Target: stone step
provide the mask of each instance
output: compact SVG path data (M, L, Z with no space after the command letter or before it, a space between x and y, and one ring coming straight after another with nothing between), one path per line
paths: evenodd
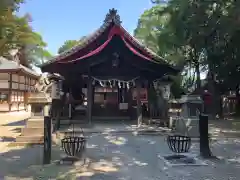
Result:
M31 120L37 120L35 121L39 120L43 120L45 118L42 116L38 116L36 117L32 117L28 119Z
M23 142L34 143L38 143L43 141L43 135L39 135L27 136L21 136L23 135L16 137L16 142Z
M42 119L29 119L26 124L27 124L26 127L30 128L34 128L34 127L38 128L42 127L43 129L44 125L44 120Z
M26 147L36 145L42 145L43 143L43 141L40 141L35 143L33 142L34 143L24 142L12 142L7 145L9 147Z
M21 131L21 135L24 136L39 135L43 135L44 133L44 128L40 127L41 128L35 127L31 128L27 127L26 128L22 128Z

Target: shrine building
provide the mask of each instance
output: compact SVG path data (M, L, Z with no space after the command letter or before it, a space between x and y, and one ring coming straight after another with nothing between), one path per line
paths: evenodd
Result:
M0 57L0 113L19 111L28 111L28 99L29 93L33 92L35 88L34 86L38 80L40 76L39 74L32 70L22 65L17 61L7 59L3 57Z
M51 60L41 66L42 72L57 73L64 77L63 91L72 93L75 99L80 98L81 93L85 94L85 98L86 114L85 119L91 123L93 117L115 117L130 118L141 117L142 111L141 107L143 103L148 106L150 102L149 95L149 88L153 87L152 82L157 79L161 79L167 75L177 75L181 70L169 64L162 58L140 43L137 39L132 36L122 27L120 17L115 9L111 9L107 15L101 27L97 29L94 33L84 38L80 44L65 52L58 55Z

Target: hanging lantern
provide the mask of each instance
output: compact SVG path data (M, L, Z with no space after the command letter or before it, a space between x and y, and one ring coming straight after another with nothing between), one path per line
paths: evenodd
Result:
M167 100L169 100L170 96L170 91L171 93L170 89L171 83L169 82L164 82L157 80L153 82L154 89L155 89L157 94L160 95L161 92L163 98Z
M161 91L160 86L160 85L159 81L154 81L153 84L155 90L158 96L160 93L160 89Z
M161 86L160 86L163 98L168 100L170 97L170 91L171 93L170 88L170 84L165 84Z
M52 99L60 99L60 89L59 82L55 81L52 82L52 86L51 95Z

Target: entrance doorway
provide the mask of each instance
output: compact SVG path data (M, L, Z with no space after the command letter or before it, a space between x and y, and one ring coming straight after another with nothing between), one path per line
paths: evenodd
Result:
M114 88L106 87L108 88L102 87L96 87L94 93L93 113L93 116L112 117L123 117L130 116L129 113L129 106L128 108L129 102L129 98L126 96L128 95L118 88Z

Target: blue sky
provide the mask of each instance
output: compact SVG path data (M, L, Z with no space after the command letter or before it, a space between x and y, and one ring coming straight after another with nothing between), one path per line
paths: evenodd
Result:
M34 30L38 32L42 35L44 40L48 45L48 49L51 53L56 54L59 47L63 44L65 40L70 40L79 39L83 36L89 34L95 30L100 27L109 9L113 8L117 9L123 23L123 25L131 34L136 27L138 19L143 12L147 9L151 8L152 6L151 0L26 0L26 3L22 5L19 13L22 15L26 13L30 13L33 19L32 26Z

